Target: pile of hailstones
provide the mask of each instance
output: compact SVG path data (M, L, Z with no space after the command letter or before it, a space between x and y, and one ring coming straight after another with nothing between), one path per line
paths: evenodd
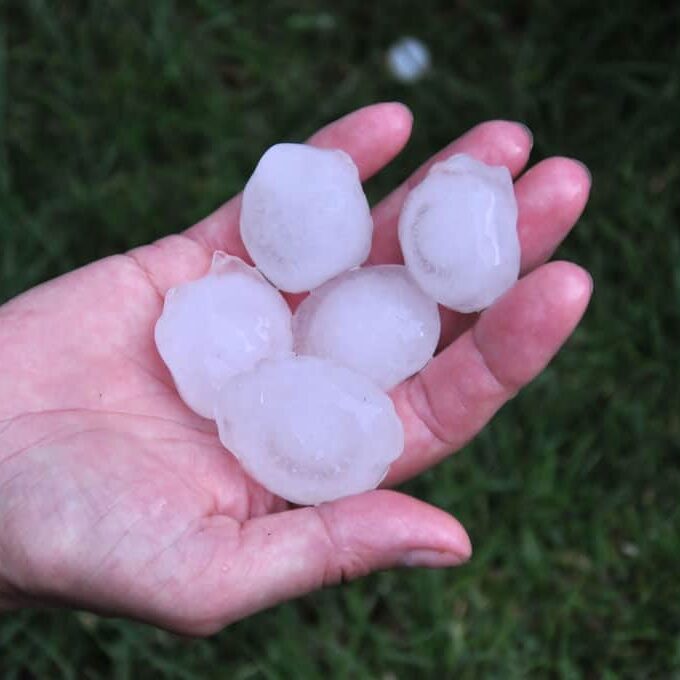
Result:
M399 219L399 237L405 265L363 266L371 247L373 223L355 164L345 152L294 144L276 144L264 154L244 190L240 221L241 239L257 268L218 251L206 276L170 290L155 330L156 346L172 375L181 398L194 412L217 421L220 440L237 458L247 473L270 491L296 504L315 504L375 488L404 449L404 432L387 391L422 369L434 354L440 334L438 303L455 311L470 312L485 308L516 282L520 268L516 202L508 169L488 166L463 154L434 165L422 182L409 193ZM280 291L291 293L311 292L293 313Z

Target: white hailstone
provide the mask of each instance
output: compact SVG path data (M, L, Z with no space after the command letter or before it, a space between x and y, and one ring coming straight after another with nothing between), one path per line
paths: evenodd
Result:
M395 79L405 83L412 83L422 78L430 68L430 54L426 45L415 37L402 37L387 50L386 60L387 66L391 74Z
M244 189L240 221L241 236L248 252L261 272L281 290L295 293L311 290L342 272L359 265L367 258L371 244L373 225L367 200L361 186L358 169L348 154L340 150L318 149L308 145L283 143L273 146L265 152Z
M401 455L404 444L403 428L390 399L368 379L334 362L314 357L299 357L262 361L251 371L237 375L221 389L215 414L221 441L237 458L248 473L271 492L296 504L316 504L373 489L380 483L392 462Z
M487 307L512 286L519 276L520 249L517 231L517 207L511 175L506 167L489 166L465 154L458 154L433 166L424 180L409 193L399 218L399 237L406 265L423 290L444 306L462 312L473 312Z
M288 356L292 353L291 311L284 299L257 271L237 258L218 252L214 256L211 268L206 276L169 290L166 296L162 314L155 327L155 340L159 353L171 372L181 398L193 410L205 418L213 418L218 390L226 380L239 373L250 369L261 359Z
M368 377L384 390L388 390L420 370L433 356L440 334L440 319L437 304L422 291L402 265L382 265L356 269L342 274L312 292L298 308L293 318L293 330L296 353L331 359Z

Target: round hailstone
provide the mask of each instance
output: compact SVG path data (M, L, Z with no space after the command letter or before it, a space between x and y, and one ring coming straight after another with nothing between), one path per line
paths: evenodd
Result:
M241 236L248 252L261 272L281 290L296 293L313 289L342 272L359 265L367 258L370 249L373 225L367 200L362 189L357 168L349 155L340 150L317 149L306 144L276 144L265 152L244 189L240 221Z
M237 258L221 253L215 253L210 271L202 278L182 285L168 291L162 314L155 327L155 338L158 351L171 372L181 398L193 410L205 418L212 418L218 390L226 380L239 373L250 369L261 359L289 356L292 350L291 312L283 297L254 269Z
M298 357L260 362L252 371L241 374L226 383L221 391L215 413L221 441L238 459L246 471L269 491L296 504L316 504L376 488L385 475L389 466L402 452L404 444L403 428L390 399L368 379L334 362L314 357Z
M413 83L421 79L430 70L431 60L428 47L419 39L412 37L402 37L393 44L387 52L386 59L388 70L395 79L404 83Z
M296 353L331 359L368 377L384 390L388 390L420 370L433 356L440 334L440 319L437 304L422 291L402 265L382 265L357 269L344 273L315 290L299 306L293 318L293 330Z
M399 218L399 237L406 265L423 290L444 306L462 312L473 312L487 307L511 287L518 277L520 262L520 249L517 231L517 207L511 176L507 168L490 166L462 153L433 166L424 180L409 193Z

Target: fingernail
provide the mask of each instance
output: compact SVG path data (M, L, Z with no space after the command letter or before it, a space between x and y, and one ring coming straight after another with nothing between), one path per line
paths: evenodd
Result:
M405 567L415 567L438 568L456 566L464 563L470 558L451 552L447 552L425 549L419 549L410 551L403 556L401 562Z
M521 122L517 122L517 124L523 128L525 132L529 139L529 142L530 148L533 148L534 141L534 137L533 133L529 127L525 124Z

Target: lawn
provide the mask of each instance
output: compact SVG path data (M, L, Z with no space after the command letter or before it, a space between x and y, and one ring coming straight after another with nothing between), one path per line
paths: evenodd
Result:
M404 488L457 515L469 529L476 549L471 563L457 570L385 572L260 614L206 640L190 641L141 625L79 613L32 611L0 617L0 678L382 678L680 678L680 247L680 11L655 2L466 2L300 2L5 0L0 3L0 301L73 267L189 226L240 189L264 148L279 140L301 140L320 125L352 109L374 101L398 99L412 108L417 124L406 152L367 186L374 201L412 168L473 123L493 117L523 120L535 131L534 161L554 153L581 158L595 177L591 202L578 228L557 254L585 265L595 277L595 297L581 327L546 372L501 412L485 432L455 457ZM416 85L397 84L384 69L384 49L405 33L421 37L431 48L434 69Z

